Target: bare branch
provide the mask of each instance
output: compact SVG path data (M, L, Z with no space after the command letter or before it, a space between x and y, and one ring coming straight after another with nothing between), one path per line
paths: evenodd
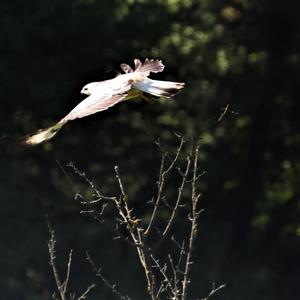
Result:
M69 257L67 267L67 271L66 278L63 284L63 293L66 294L67 290L67 288L70 276L70 271L71 267L72 259L73 250L71 249L69 253Z
M81 171L76 167L72 161L71 161L66 165L69 167L74 171L74 173L78 175L85 180L88 185L90 186L94 193L94 196L98 199L89 201L82 201L86 203L85 204L89 203L93 203L93 201L100 202L98 201L105 200L113 200L114 198L115 197L106 196L102 194L101 194L100 190L96 187L93 181L87 177L86 173ZM64 173L73 186L75 186L74 185L69 176L67 175L65 170L63 169L62 169ZM61 168L63 167L60 164Z
M159 174L159 178L157 182L158 188L157 196L154 204L154 208L152 212L148 226L145 232L146 236L149 233L150 229L151 228L159 206L159 201L160 203L163 188L164 184L164 163L166 155L167 154L163 153L161 162Z
M215 283L213 283L212 286L212 288L208 296L204 298L199 299L202 300L207 300L216 293L220 290L224 288L225 287L227 286L224 284L220 285L217 287L216 288Z
M175 266L171 255L169 253L168 257L169 261L173 274L173 288L174 300L176 300L178 299L180 290L178 286L178 281L179 283L178 276L178 268Z
M180 202L182 198L182 194L185 186L186 180L188 174L190 169L190 165L191 161L189 157L187 157L187 162L186 169L182 177L182 181L178 191L177 199L170 218L162 234L162 237L165 237L168 233L172 225L176 215Z
M158 297L161 292L165 292L169 294L170 298L170 299L174 299L174 296L175 292L173 289L173 287L169 278L166 272L167 270L167 266L165 265L162 267L159 262L159 260L154 257L152 253L150 256L154 263L155 268L156 267L163 277L163 281L161 283L161 287L157 293L155 299L158 299Z
M217 120L217 122L220 122L226 114L228 110L230 105L228 104L227 104L221 113Z
M121 192L123 197L125 198L126 196L124 189L124 187L119 173L119 169L118 166L115 166L115 171L116 177L118 181Z
M181 137L180 143L177 149L175 157L172 159L170 164L166 169L165 166L165 159L167 155L165 151L162 155L161 165L160 167L159 178L157 182L158 189L156 199L154 203L154 208L152 212L148 226L145 232L146 235L148 235L154 222L155 218L156 218L159 205L162 198L162 195L165 184L165 178L168 173L173 169L178 159L182 149L184 142L185 142L183 138Z
M146 278L148 286L147 290L152 300L156 300L157 299L156 294L157 296L157 287L156 278L153 272L153 270L151 262L151 249L149 249L146 245L145 237L143 229L138 228L137 232L138 234L138 241L144 246L142 247L137 248L138 255L141 263L144 269L144 271Z
M68 289L68 284L70 280L70 275L72 260L73 250L71 249L69 253L68 261L67 266L67 271L65 279L63 283L60 277L55 261L56 257L55 253L56 253L55 247L56 243L55 234L54 230L52 229L49 221L48 220L48 225L50 236L50 238L48 242L48 249L50 260L50 266L51 266L55 281L59 294L61 300L71 299L75 299L76 297L75 293L70 293L68 299L67 295ZM81 294L77 300L81 300L86 299L87 296L92 288L96 287L93 283L92 285L88 286L86 290ZM52 298L56 300L59 300L53 292Z
M132 241L136 248L140 262L143 267L147 282L148 286L147 290L152 300L156 300L155 296L157 292L156 282L154 274L152 269L150 255L151 251L146 245L145 231L142 224L141 220L133 216L132 211L128 205L128 201L127 197L121 177L119 173L118 166L115 166L116 179L117 179L121 192L121 196L118 201L116 198L115 202L120 218L121 216L122 223L126 224L126 228L130 234Z
M111 197L103 196L84 172L79 171L71 161L69 165L76 173L83 177L94 191L93 199L88 201L81 200L81 204L86 207L80 213L91 214L96 219L102 221L105 207L110 203L114 206L116 212L113 227L118 235L113 239L122 239L136 250L138 259L143 269L147 285L147 291L151 300L167 299L178 300L187 300L191 268L193 263L192 258L194 242L197 235L198 221L201 212L198 208L199 199L201 195L197 189L198 179L203 175L198 168L199 145L188 155L182 169L177 165L185 140L181 137L175 156L169 160L168 152L163 151L157 183L157 192L150 202L153 206L149 221L146 226L143 219L138 217L131 206L118 166L115 166L115 177L120 190L119 196ZM181 242L177 242L172 235L170 239L178 249L176 257L169 252L166 260L161 260L154 255L154 249L168 237L174 223L180 207L184 207L188 211L187 220L189 227L186 238ZM116 285L109 282L87 253L87 259L96 275L120 300L127 300L131 298L121 294ZM180 180L174 202L170 205L164 194L168 184L170 172L174 173ZM62 285L54 263L54 272L59 292L66 293L70 274L70 268L72 255L70 251L66 279ZM170 209L169 215L163 227L157 228L155 224L158 217L160 208ZM183 203L183 196L188 186L190 190L190 205ZM95 286L91 284L77 300L85 299L87 294ZM206 300L225 285L215 288L214 286L208 297L200 300ZM228 110L228 105L216 122L220 122ZM159 235L158 242L154 243L152 237ZM162 207L163 203L167 208Z
M56 266L55 259L56 259L55 252L55 243L56 245L55 233L52 229L49 221L48 220L48 225L50 236L50 238L48 242L48 250L49 254L50 262L49 262L52 269L53 274L55 279L56 285L60 295L61 300L66 300L66 294Z
M180 143L177 149L175 156L171 161L170 165L169 166L166 170L166 171L164 172L169 173L174 166L176 162L177 162L183 146L185 142L184 138L179 136L180 140Z
M184 273L182 283L182 295L181 300L183 300L187 299L187 289L190 282L189 275L191 267L192 263L193 265L192 258L192 254L194 241L197 234L198 220L199 215L200 213L197 208L200 195L197 191L196 186L197 179L197 175L198 157L199 149L200 148L196 147L194 155L193 177L192 186L192 190L191 201L192 209L190 217L191 225L190 233L187 252Z
M91 290L97 286L94 284L91 285L86 288L86 289L81 295L78 299L79 300L81 300L86 299Z
M120 293L118 289L116 284L111 284L103 275L101 271L101 268L98 268L90 256L88 252L86 252L86 258L87 260L90 264L97 277L99 277L104 283L113 293L114 294L120 298L118 299L125 300L130 300L130 299L126 294L125 296ZM83 299L85 298L80 298Z

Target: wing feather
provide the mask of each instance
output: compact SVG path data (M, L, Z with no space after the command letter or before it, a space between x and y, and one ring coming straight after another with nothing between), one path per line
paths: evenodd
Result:
M89 115L105 110L115 105L125 99L128 94L128 92L132 87L133 80L129 77L124 74L113 79L96 83L100 86L96 87L96 91L77 105L68 115L63 118L63 120L70 121L78 118L82 118Z
M134 70L130 65L123 63L120 66L123 71L127 74L128 73L137 72L146 73L146 77L150 75L150 72L156 73L161 72L163 71L165 66L164 65L161 60L149 59L147 57L143 63L140 59L134 59Z
M63 118L63 120L70 121L78 118L82 118L95 113L106 110L111 107L115 105L125 99L128 94L124 93L122 94L111 95L106 97L101 98L100 99L98 95L92 95L88 97L83 101L76 106L67 116Z
M151 59L146 58L144 62L142 63L139 59L135 59L134 61L135 65L135 71L138 72L146 72L144 73L151 72L156 73L161 72L163 71L165 66L163 64L161 60L157 60Z

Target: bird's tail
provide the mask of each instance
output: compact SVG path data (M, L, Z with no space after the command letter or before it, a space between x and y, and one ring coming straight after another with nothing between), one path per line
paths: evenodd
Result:
M139 85L138 88L143 91L158 97L165 97L169 98L175 96L180 90L184 88L185 84L186 83L180 82L162 81L149 79L143 84Z
M56 135L56 134L67 122L66 120L62 119L62 120L58 122L54 125L50 127L44 129L40 129L36 132L32 134L26 135L25 137L21 138L20 142L22 145L29 146L34 146L51 139L52 138Z

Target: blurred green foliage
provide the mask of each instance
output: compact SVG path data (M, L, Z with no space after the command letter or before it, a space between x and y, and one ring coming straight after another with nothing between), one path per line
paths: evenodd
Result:
M173 154L176 149L177 141L174 132L184 135L192 142L199 139L201 167L206 174L201 181L203 215L201 219L200 235L196 246L192 285L194 298L205 295L213 281L228 284L218 299L295 299L298 295L300 230L299 216L300 152L299 116L300 24L298 15L299 5L296 1L200 0L97 0L7 1L0 2L0 44L1 108L0 112L1 134L17 137L55 122L81 100L80 89L87 82L106 79L110 71L117 70L120 62L130 62L135 58L161 58L166 65L165 71L155 78L187 82L187 88L172 101L160 100L152 104L139 101L121 104L103 113L70 123L51 143L27 150L1 140L0 207L1 236L0 253L0 275L1 299L49 299L54 285L48 262L46 243L48 236L45 215L48 215L57 233L58 245L58 262L64 269L69 248L75 250L71 284L75 290L82 289L95 279L84 258L84 251L88 249L112 281L118 282L121 290L137 299L145 299L144 281L132 249L125 244L111 241L111 234L106 225L100 226L92 220L79 214L80 206L74 199L74 189L62 172L57 161L64 165L71 160L91 177L104 194L114 194L117 188L113 173L114 164L118 164L125 180L131 203L142 215L147 213L145 204L155 192L155 184L160 162L160 150L154 145L157 140ZM87 185L68 170L76 189L88 197L91 193ZM100 284L90 299L113 299L110 291ZM215 122L226 104L230 104L229 112L219 124ZM176 191L176 186L170 186L168 192L170 199ZM182 231L179 223L175 231L179 236Z

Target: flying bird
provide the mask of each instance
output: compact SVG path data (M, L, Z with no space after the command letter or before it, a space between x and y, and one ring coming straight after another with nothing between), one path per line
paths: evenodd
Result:
M39 144L51 139L67 122L78 118L82 118L95 113L106 110L120 102L140 97L146 99L152 96L169 98L174 96L180 90L184 87L185 83L181 82L176 82L155 80L148 78L151 72L154 73L163 72L164 66L161 60L147 59L142 63L139 59L134 59L134 68L127 64L121 64L120 67L124 73L119 75L112 79L103 81L89 83L82 88L81 94L89 95L64 117L54 125L44 129L40 129L35 133L28 135L21 139L22 145L33 146Z

